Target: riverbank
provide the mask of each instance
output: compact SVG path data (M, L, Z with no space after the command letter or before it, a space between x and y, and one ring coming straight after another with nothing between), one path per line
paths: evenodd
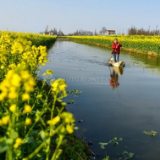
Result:
M59 156L58 160L71 160L69 159L78 160L89 160L90 155L92 155L91 151L88 146L87 146L83 140L77 138L75 134L76 133L71 133L73 134L66 134L64 138L63 142L60 147L60 149L64 150L62 152ZM49 95L47 97L48 103L51 102L49 107L52 108L53 104L54 106L52 99L53 99L52 95L53 94L48 94L51 90L53 88L47 83L44 84L44 80L42 79L36 81L38 89L39 88L38 90L41 90L41 86L44 86L43 93L45 95L47 94ZM62 102L56 101L56 104L54 110L54 114L53 112L54 117L58 116L59 114L60 109L61 111L61 113L67 112L66 106L61 103ZM57 146L57 136L53 136L51 140L50 152L53 153L55 152L55 146ZM44 114L44 121L47 121L51 118L47 116L51 114L50 113L49 111ZM47 130L47 127L43 128L45 129L46 128Z
M55 42L57 37L55 36L37 34L27 33L21 33L5 31L0 31L0 42L1 46L0 51L1 51L0 58L0 111L0 133L1 139L0 144L1 150L0 154L2 159L8 160L19 159L27 160L32 159L41 159L52 160L65 158L66 159L81 159L81 155L86 160L88 156L87 147L82 141L77 139L74 135L75 125L74 115L66 111L66 104L63 100L67 95L66 89L67 85L64 79L58 78L51 80L50 77L54 72L48 68L42 72L43 76L39 81L39 74L46 64L49 63L48 54L49 49Z
M160 57L160 47L159 40L160 36L148 36L145 40L144 36L107 36L64 36L58 38L65 38L70 41L73 41L79 43L87 44L106 48L111 49L111 45L116 37L117 38L123 46L120 50L125 51L138 54L144 54L149 56Z

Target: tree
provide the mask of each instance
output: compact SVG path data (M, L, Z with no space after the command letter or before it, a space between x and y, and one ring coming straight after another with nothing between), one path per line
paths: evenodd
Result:
M45 34L49 34L48 27L48 26L47 24L45 31L44 32Z
M57 29L55 27L53 30L53 34L56 35L57 35Z
M106 27L102 27L101 32L100 30L101 35L105 35L107 31Z
M99 35L102 35L102 30L100 30L99 33Z
M97 30L95 30L94 34L95 36L98 35Z
M57 34L59 36L64 36L64 33L60 30L62 29L60 29Z
M159 31L156 26L156 29L157 30L150 30L150 26L149 29L146 30L142 28L141 29L137 29L137 28L132 26L128 31L128 34L131 35L159 35L160 33L160 29Z

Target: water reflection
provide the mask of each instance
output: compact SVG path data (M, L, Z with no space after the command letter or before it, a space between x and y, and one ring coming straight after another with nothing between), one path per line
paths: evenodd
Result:
M109 66L110 74L110 85L112 89L118 88L119 84L120 86L119 79L119 75L123 75L124 69L122 68L112 67L110 68Z

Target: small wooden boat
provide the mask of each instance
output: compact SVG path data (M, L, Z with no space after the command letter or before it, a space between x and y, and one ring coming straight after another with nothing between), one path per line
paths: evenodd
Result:
M112 69L119 75L123 75L124 69L124 67L116 67L112 66Z
M123 61L115 62L113 58L111 58L108 63L109 66L119 67L117 68L121 67L124 67L125 65L125 63Z

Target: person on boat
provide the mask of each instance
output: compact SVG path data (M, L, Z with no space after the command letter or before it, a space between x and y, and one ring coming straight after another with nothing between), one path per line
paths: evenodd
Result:
M110 75L110 85L112 88L113 89L117 88L120 84L119 85L118 79L118 75L113 69L113 71Z
M120 50L120 49L122 46L123 45L119 43L117 37L114 41L114 43L112 45L112 53L114 56L114 60L115 62L119 62Z

